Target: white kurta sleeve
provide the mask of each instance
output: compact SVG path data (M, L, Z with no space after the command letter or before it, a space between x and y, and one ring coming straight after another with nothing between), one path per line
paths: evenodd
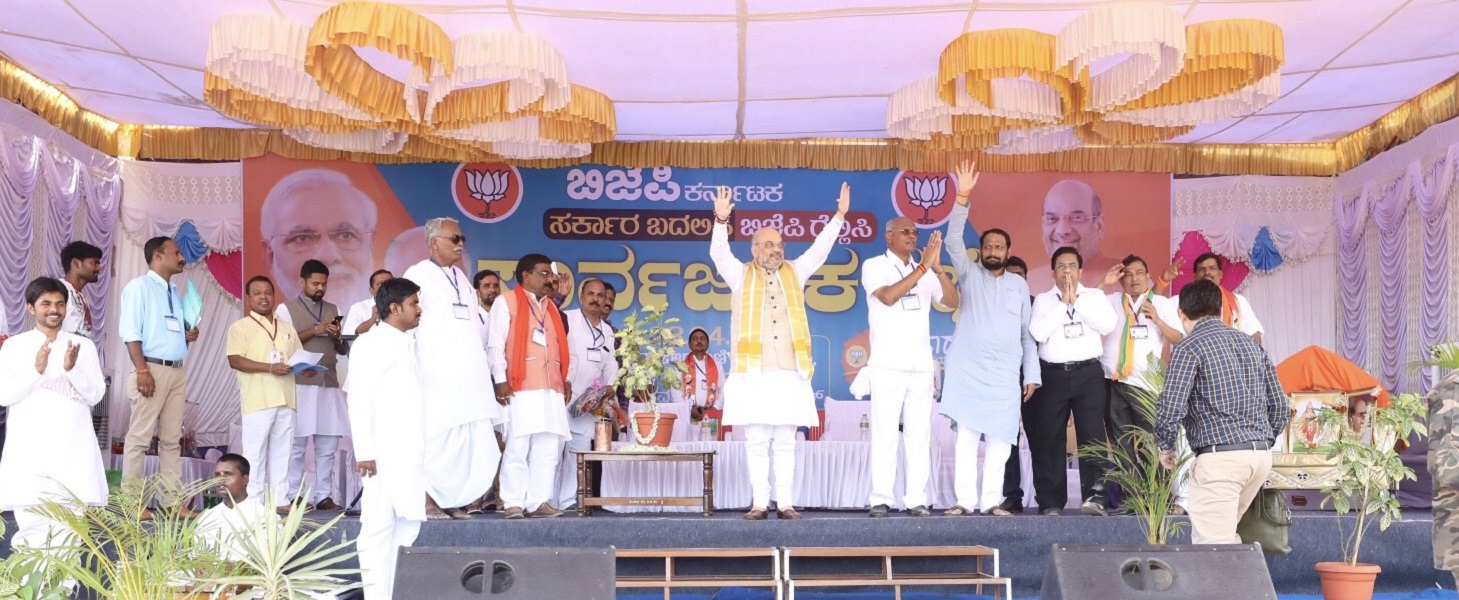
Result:
M504 292L493 305L488 314L488 331L487 354L488 364L493 380L498 383L507 382L507 361L505 355L505 346L510 328L510 312L505 294L513 292Z
M724 280L731 291L737 291L742 283L743 277L744 264L735 257L729 245L728 236L728 224L722 224L716 223L713 228L710 251L710 257L720 278Z
M1075 307L1077 316L1094 330L1099 335L1106 335L1112 332L1118 322L1118 318L1109 302L1100 290L1090 289L1084 289L1076 296Z
M0 406L12 406L28 398L42 380L42 375L35 368L35 359L40 346L26 343L26 338L16 336L0 346L0 378L7 383L0 387Z
M845 219L838 217L833 217L816 237L811 247L793 261L796 272L801 279L802 286L827 260L831 251L834 249L836 240L839 236Z
M383 380L380 370L383 366L377 359L379 355L372 343L377 340L363 338L358 341L351 359L352 365L351 373L344 386L349 399L347 410L350 421L353 447L356 461L374 460L376 456L375 404L382 390Z
M1183 326L1178 314L1176 303L1167 298L1156 296L1151 300L1155 303L1156 313L1160 320L1170 327L1177 330L1181 330Z
M1264 328L1246 297L1242 295L1237 295L1237 302L1241 320L1241 331L1249 335L1253 335L1264 332Z
M69 341L79 346L78 356L75 365L66 374L73 388L87 406L94 406L101 401L105 394L105 382L99 363L98 353L94 345L90 340L80 336L70 336Z
M944 239L945 248L949 254L953 267L960 278L965 277L972 265L967 253L967 247L963 238L967 223L969 206L955 203L950 214L947 233Z
M1037 345L1031 332L1032 305L1023 303L1020 314L1022 324L1021 331L1022 361L1022 375L1024 384L1042 385L1041 374L1041 369L1037 352Z
M286 305L280 304L275 307L274 315L278 319L293 324L292 317L290 312Z

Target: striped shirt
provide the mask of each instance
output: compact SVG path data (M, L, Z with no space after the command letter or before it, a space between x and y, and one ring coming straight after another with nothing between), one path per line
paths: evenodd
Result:
M1162 449L1174 449L1179 425L1185 427L1191 448L1256 441L1272 441L1283 431L1289 416L1288 402L1269 357L1250 336L1226 326L1217 318L1206 318L1197 322L1188 335L1173 348L1158 405L1155 433Z

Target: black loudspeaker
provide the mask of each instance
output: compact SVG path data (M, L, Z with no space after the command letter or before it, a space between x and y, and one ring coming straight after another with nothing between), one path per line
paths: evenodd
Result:
M1066 545L1054 544L1043 580L1039 600L1277 600L1261 547L1254 545Z
M592 600L615 600L615 554L612 548L539 548L401 547L397 563L393 600L540 600L555 599Z

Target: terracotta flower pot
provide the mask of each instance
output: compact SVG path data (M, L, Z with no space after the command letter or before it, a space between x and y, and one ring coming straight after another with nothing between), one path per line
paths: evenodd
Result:
M670 413L662 413L658 414L659 422L658 431L653 433L653 438L643 445L658 447L668 447L677 415ZM639 412L633 414L636 424L637 433L632 434L636 437L633 441L637 441L637 436L648 436L653 430L655 414L651 412Z
M1314 566L1321 579L1323 597L1327 600L1371 600L1374 594L1375 581L1381 569L1378 565L1362 563L1350 566L1343 562L1319 562Z

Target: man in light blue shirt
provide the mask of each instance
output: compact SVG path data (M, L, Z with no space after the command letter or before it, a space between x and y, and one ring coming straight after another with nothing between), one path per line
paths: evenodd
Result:
M131 416L127 432L123 466L123 479L135 482L144 475L145 452L155 433L159 438L159 472L168 488L175 490L180 486L181 470L180 443L185 405L186 376L182 366L190 343L198 339L196 324L184 324L181 299L170 278L182 272L185 262L177 244L167 237L155 237L144 243L144 256L148 258L149 272L128 282L121 294L119 332L134 370L127 376L126 387L131 404ZM183 516L191 516L193 512L182 505L178 509ZM182 498L166 498L167 504L180 503Z

